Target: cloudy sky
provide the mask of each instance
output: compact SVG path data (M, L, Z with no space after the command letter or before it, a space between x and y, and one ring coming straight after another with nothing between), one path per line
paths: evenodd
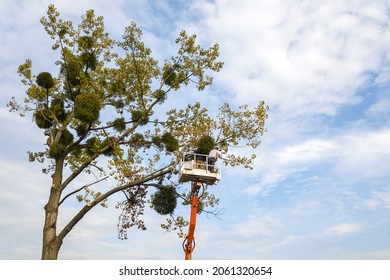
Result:
M255 151L257 159L253 170L223 168L223 181L209 191L221 198L219 218L202 214L197 218L195 259L390 259L390 2L386 0L280 0L266 1L244 0L142 1L104 0L53 1L64 18L77 22L86 9L94 9L96 14L104 16L107 30L114 38L120 39L125 27L133 20L143 29L145 42L160 61L172 55L172 43L181 29L196 34L203 45L219 44L224 68L215 78L215 84L205 92L191 97L214 109L226 101L235 106L265 101L270 107L267 131L259 148ZM40 151L45 140L29 117L22 118L9 112L5 105L13 95L22 100L25 91L16 72L18 66L27 58L32 58L36 70L54 67L55 54L51 49L50 39L39 22L50 2L45 0L2 0L0 4L0 143L0 259L40 259L44 204L48 195L49 178L40 172L41 166L28 162L26 151ZM60 259L184 259L181 244L175 233L164 232L160 227L165 218L148 211L145 220L148 231L131 230L127 241L117 240L117 214L114 200L108 209L94 209L73 231L65 241L60 254ZM70 217L78 205L70 204L60 212L65 219Z

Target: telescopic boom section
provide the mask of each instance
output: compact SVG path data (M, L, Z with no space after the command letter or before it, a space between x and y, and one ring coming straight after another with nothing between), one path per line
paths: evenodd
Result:
M199 190L201 186L201 182L194 182L192 186L191 212L189 230L185 240L184 239L183 245L183 249L185 253L185 260L191 260L192 256L192 253L195 247L195 242L194 235L196 223L197 210L198 208L199 200L198 196Z

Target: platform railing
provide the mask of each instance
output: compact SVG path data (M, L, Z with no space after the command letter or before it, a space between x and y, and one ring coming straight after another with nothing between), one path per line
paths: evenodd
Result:
M204 170L208 172L215 173L220 173L220 169L218 163L218 161L213 164L210 163L210 157L207 155L203 154L193 153L188 152L183 154L182 159L181 165L186 169L192 170L195 169Z

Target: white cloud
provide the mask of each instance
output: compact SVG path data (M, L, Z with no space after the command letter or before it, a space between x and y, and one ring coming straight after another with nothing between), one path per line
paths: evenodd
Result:
M272 189L280 184L289 180L293 181L299 178L300 174L310 174L305 176L313 183L323 180L328 180L332 178L336 181L341 179L347 184L355 184L355 183L373 179L384 180L389 177L389 167L387 163L390 162L390 130L386 129L375 131L357 131L353 129L342 134L326 138L309 138L301 143L287 142L279 142L272 146L268 144L260 149L258 157L256 161L254 172L257 176L257 180L241 190L247 194L252 196L261 195L268 195Z
M371 194L371 198L370 198L366 200L365 201L366 206L371 209L375 209L390 208L390 192L386 191L373 191Z
M344 235L358 232L360 228L358 225L349 223L343 223L330 227L326 232L327 234L334 235Z
M291 117L298 116L310 116L320 114L334 115L340 107L360 101L355 92L367 79L366 73L379 71L383 61L383 55L387 52L388 40L382 38L390 38L386 25L388 21L384 2L354 2L348 1L338 2L332 1L320 2L287 2L283 1L261 2L245 1L216 1L214 9L208 5L207 10L201 9L205 17L199 29L208 29L211 39L220 43L222 57L225 62L225 67L218 79L219 86L223 87L236 94L236 103L256 102L259 98L265 99L272 109L279 109L278 114L287 114Z
M390 67L384 66L379 72L376 78L375 79L375 83L379 85L379 86L383 86L387 84L390 80ZM387 54L387 58L385 59L389 60L389 58L390 54Z
M387 118L388 119L390 115L390 99L383 98L383 99L378 100L377 102L373 104L368 108L366 114L370 117L378 118L382 119L382 120Z
M324 161L327 158L332 156L334 152L337 148L335 144L328 140L309 140L309 141L299 144L294 145L286 147L285 149L275 154L279 162L286 164L297 163L302 162L308 164L318 160Z
M389 176L389 169L388 162L390 162L390 129L384 129L382 130L367 132L369 131L359 131L339 137L338 141L341 148L338 152L338 156L335 162L337 172L354 177L350 178L357 181L364 179L385 178Z
M264 215L263 211L258 210L260 209L254 209L247 219L241 223L237 224L234 228L235 233L241 238L247 239L248 238L271 238L275 234L275 230L281 227L280 221L278 221L272 216L268 214Z

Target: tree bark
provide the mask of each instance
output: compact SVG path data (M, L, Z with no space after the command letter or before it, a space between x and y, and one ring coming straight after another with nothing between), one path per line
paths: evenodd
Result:
M56 159L56 163L55 170L52 176L52 184L48 201L44 208L45 212L45 219L43 231L42 256L42 260L54 260L58 258L58 253L60 248L62 244L62 240L57 239L57 225L59 204L61 196L62 191L60 188L62 182L64 159L63 157Z

